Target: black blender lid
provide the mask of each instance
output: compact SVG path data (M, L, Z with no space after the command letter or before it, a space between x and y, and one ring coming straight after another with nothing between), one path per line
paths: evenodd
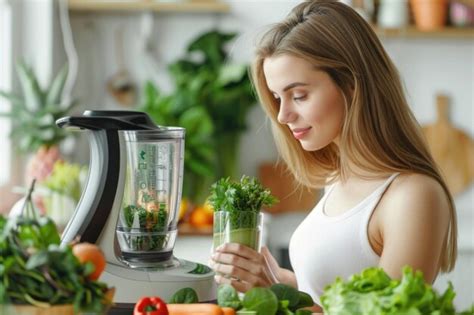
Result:
M56 121L57 125L62 128L69 128L74 127L82 129L97 130L154 130L159 128L147 114L143 112L135 111L98 110L86 110L82 116L70 116L61 118Z

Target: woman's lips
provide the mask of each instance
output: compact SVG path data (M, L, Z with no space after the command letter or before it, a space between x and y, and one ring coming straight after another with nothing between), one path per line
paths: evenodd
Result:
M310 131L311 127L306 127L308 128L297 128L292 130L292 132L295 138L299 140L300 139L301 139Z

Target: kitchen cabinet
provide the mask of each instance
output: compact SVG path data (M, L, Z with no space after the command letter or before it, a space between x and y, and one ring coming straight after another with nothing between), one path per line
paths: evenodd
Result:
M155 0L131 0L127 1L119 0L106 1L94 0L69 0L69 10L73 12L100 12L104 13L109 12L124 12L143 11L166 12L190 12L194 13L205 12L224 13L229 11L229 7L227 4L212 0L190 1L163 1L163 2Z

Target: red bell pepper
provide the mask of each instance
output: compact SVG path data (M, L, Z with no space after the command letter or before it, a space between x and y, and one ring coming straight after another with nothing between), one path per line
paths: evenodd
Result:
M169 315L168 310L165 302L158 297L143 297L135 304L134 311L133 315Z

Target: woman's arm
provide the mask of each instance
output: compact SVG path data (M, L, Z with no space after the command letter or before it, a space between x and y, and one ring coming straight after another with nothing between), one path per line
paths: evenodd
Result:
M439 270L441 253L446 239L450 220L447 196L439 183L428 176L417 174L405 175L393 183L388 194L379 205L379 229L383 244L383 248L379 265L392 277L400 279L403 266L409 265L415 270L421 270L427 282L431 283L435 280Z

